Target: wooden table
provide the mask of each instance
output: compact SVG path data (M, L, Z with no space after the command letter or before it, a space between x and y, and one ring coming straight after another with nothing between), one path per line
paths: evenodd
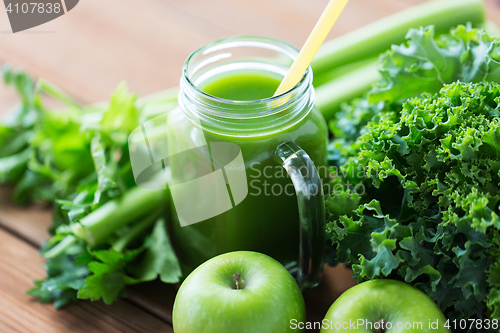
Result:
M193 50L207 42L230 35L262 35L282 39L300 48L328 0L210 0L82 0L71 12L49 23L21 33L11 34L5 10L0 9L0 62L21 66L36 77L42 77L60 86L81 102L88 103L106 100L120 81L126 80L131 90L143 95L178 85L183 61ZM44 276L43 261L36 250L48 237L47 229L51 220L51 208L38 206L25 209L16 208L9 199L9 188L0 188L0 332L171 332L171 310L176 287L157 283L150 283L128 290L129 298L107 306L100 302L80 302L57 312L51 305L43 305L23 293L32 286L32 280ZM333 38L382 17L425 1L419 0L351 0L329 37ZM354 284L347 269L340 266L327 269L321 286L305 294L309 320L321 320L330 304L341 292ZM0 115L5 113L18 101L13 91L0 87ZM500 20L500 1L487 0L489 18L498 24Z

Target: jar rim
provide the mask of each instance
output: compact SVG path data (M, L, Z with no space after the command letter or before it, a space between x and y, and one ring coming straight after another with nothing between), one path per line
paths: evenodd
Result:
M272 133L277 133L295 125L307 116L314 106L314 89L312 83L312 71L309 66L299 82L291 89L279 95L257 100L233 100L217 97L204 92L195 84L196 80L203 80L202 75L210 76L210 70L204 72L205 66L219 66L218 61L232 57L235 52L231 52L231 49L235 50L245 47L271 51L278 55L278 58L270 58L262 57L262 59L278 59L269 63L263 62L264 66L268 65L275 66L283 72L288 71L288 62L295 60L299 52L296 48L284 42L272 38L255 36L235 36L217 40L200 47L189 56L184 65L180 85L178 102L181 110L190 121L206 131L220 134L243 137L268 135ZM280 64L283 55L286 59L287 65ZM252 49L248 54L252 55Z
M249 35L239 35L219 39L206 44L200 47L190 54L184 63L182 73L182 77L191 88L204 97L216 103L221 103L227 105L247 105L265 103L271 103L292 95L300 89L305 84L312 84L312 70L309 65L297 84L290 89L278 95L256 100L234 100L218 97L207 93L202 90L196 85L192 81L189 76L189 66L191 61L196 55L203 54L214 49L214 47L233 42L250 42L246 45L237 45L239 46L256 46L256 42L263 45L268 44L268 48L289 56L293 62L299 54L299 50L290 44L274 38L268 37Z

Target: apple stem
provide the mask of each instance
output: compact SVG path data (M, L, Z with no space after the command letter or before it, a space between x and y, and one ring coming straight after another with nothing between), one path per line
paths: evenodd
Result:
M237 273L233 275L233 278L235 281L236 288L237 290L245 288L244 287L244 282L241 277L241 274Z
M379 328L375 330L375 333L384 333L386 332L385 321L382 319L378 321L379 325Z

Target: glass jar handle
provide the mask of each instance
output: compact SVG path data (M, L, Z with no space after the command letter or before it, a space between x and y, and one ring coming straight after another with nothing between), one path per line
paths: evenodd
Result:
M298 204L300 221L299 270L296 278L298 283L302 290L308 289L316 286L319 282L323 266L325 241L325 213L322 182L315 166L308 154L292 141L278 146L275 155L276 160L282 165L289 175L295 188Z

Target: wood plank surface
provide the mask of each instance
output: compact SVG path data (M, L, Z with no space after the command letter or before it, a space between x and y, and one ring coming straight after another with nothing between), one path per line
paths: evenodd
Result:
M13 332L40 332L55 333L80 332L85 333L104 332L108 333L141 332L173 332L169 325L126 301L119 301L110 306L108 306L101 302L82 302L70 305L63 310L57 311L49 304L40 304L30 296L26 295L25 291L32 287L32 281L44 276L43 260L39 255L37 249L18 238L0 229L0 332L4 333Z
M33 245L37 247L41 246L43 241L47 240L50 236L48 230L52 223L52 207L45 205L32 205L26 208L17 206L11 201L12 188L8 187L0 187L0 226Z
M55 20L29 30L15 34L10 33L6 12L0 9L0 61L21 66L36 76L45 78L62 87L78 100L89 103L106 100L118 83L126 79L131 89L143 95L178 85L183 62L192 51L207 42L232 35L261 35L281 39L301 48L328 0L256 0L250 1L230 0L86 0L80 2L71 12ZM426 1L422 0L351 0L329 37L337 36L387 15Z
M132 90L144 95L178 85L184 60L195 49L207 42L232 35L262 35L284 40L297 47L301 47L328 0L257 0L251 1L233 0L86 0L80 2L71 12L53 21L23 32L12 35L5 10L0 10L0 62L20 66L37 77L42 77L62 87L79 101L90 103L106 100L119 82L126 80ZM388 15L429 0L351 0L327 39L346 33ZM14 95L0 88L0 116L15 102ZM500 2L496 0L486 0L489 18L500 23Z
M131 90L143 95L178 85L183 62L192 51L207 42L232 35L261 35L281 39L300 48L329 0L140 0L82 0L70 13L48 23L21 33L11 34L5 11L0 10L0 63L9 63L20 67L37 77L42 77L58 85L79 101L89 103L106 100L120 81L127 81ZM10 200L10 188L0 188L0 332L171 332L171 311L176 287L154 282L137 286L128 291L130 299L107 306L100 302L81 302L58 312L50 305L42 305L23 293L32 286L32 280L43 277L42 259L35 248L49 237L47 230L51 222L51 209L45 206L17 207ZM385 16L427 0L351 0L328 39L333 38ZM350 277L351 271L342 266L326 267L321 286L305 293L309 320L321 320L328 307L341 292L356 283ZM18 102L13 91L0 85L0 117ZM500 0L486 0L488 17L500 25Z

